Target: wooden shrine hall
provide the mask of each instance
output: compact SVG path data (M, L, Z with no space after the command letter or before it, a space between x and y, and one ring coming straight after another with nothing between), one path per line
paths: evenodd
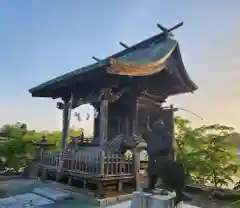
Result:
M62 102L58 103L58 108L63 111L62 148L63 153L67 144L70 119L72 110L84 104L90 103L96 110L99 113L94 122L94 135L93 140L97 142L92 146L97 145L104 152L106 144L118 135L141 135L145 127L147 117L150 116L150 123L154 122L158 117L162 118L165 123L167 131L173 134L173 108L163 108L162 105L169 96L185 93L192 93L198 88L189 77L182 60L179 44L173 37L172 31L183 25L182 22L169 29L158 24L157 26L162 30L161 33L132 46L128 46L120 41L120 45L124 47L123 51L103 59L92 57L96 63L80 68L39 85L29 90L33 97L46 97L54 99L62 98ZM60 154L60 161L63 160L64 154Z

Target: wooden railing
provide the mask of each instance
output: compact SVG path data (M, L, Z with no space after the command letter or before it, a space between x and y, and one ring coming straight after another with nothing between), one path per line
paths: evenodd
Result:
M41 156L41 161L39 162L45 166L52 166L54 169L54 167L57 168L59 162L60 154L60 153L53 151L44 151Z
M133 175L133 163L132 159L116 155L109 156L105 157L104 151L99 151L99 154L93 154L90 152L76 152L72 151L65 155L64 160L64 172L67 172L68 174L77 175L84 174L87 176L91 176L93 175L101 177L118 176L126 176ZM59 153L51 151L44 151L42 155L40 163L44 166L52 168L57 168L59 163Z
M127 174L125 175L133 174L133 163L131 158L122 157L115 155L110 156L112 157L104 157L104 175L117 175L121 174L122 175Z
M98 175L102 174L101 165L101 159L100 155L91 155L90 153L86 152L78 152L74 154L74 152L71 153L73 154L68 154L64 159L64 171L67 172L75 174L81 174Z

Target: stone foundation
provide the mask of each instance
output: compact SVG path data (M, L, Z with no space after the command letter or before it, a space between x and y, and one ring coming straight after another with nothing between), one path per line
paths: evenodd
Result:
M137 191L133 193L131 208L170 208L174 207L174 203L175 193L170 193L169 191L168 195L161 195L159 191L159 193L148 193L140 191Z

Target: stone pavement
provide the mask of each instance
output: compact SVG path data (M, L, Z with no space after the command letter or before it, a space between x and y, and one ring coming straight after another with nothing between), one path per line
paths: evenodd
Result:
M64 200L71 199L71 195L69 192L57 190L57 189L49 187L42 187L38 188L34 188L29 192L22 194L18 194L16 195L14 194L11 196L0 199L0 207L3 208L15 208L32 207L30 208L46 205L53 204L56 202Z
M20 208L27 207L31 208L53 203L55 202L51 200L44 197L42 197L32 193L25 193L27 194L23 194L0 199L0 207L3 208Z
M28 207L35 208L33 207L56 208L61 208L65 207L72 208L76 208L80 206L82 208L95 208L100 207L89 204L89 201L86 200L86 196L83 198L79 197L75 198L75 195L71 200L71 194L75 192L73 192L64 190L61 186L54 186L50 184L45 184L40 181L32 179L16 179L8 181L0 181L0 191L4 191L5 198L0 198L0 208L19 208ZM126 208L130 207L131 201L127 200L129 201L120 202L114 205L101 206L107 208L115 208L126 207ZM196 202L200 200L202 202L197 204L201 206L199 207L216 208L226 207L225 206L221 206L217 203L218 204L207 203L207 207L203 201L205 200L201 199L195 200ZM190 205L183 205L182 208L190 208Z
M0 188L3 193L4 191L4 198L0 198L0 208L15 208L32 207L47 206L55 204L63 200L66 200L71 198L71 194L69 192L65 191L61 191L51 187L50 185L43 184L41 181L28 179L15 179L17 180L1 181L0 184Z

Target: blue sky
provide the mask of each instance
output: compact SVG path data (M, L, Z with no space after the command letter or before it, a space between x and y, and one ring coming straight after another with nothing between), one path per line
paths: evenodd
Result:
M240 75L239 42L240 32L240 2L236 0L228 1L194 1L128 0L115 1L105 0L98 1L89 0L85 1L81 0L43 0L39 1L29 0L0 0L0 90L1 98L0 125L19 121L26 122L30 128L39 129L61 129L61 114L56 108L56 100L32 98L28 92L28 89L49 79L93 62L91 56L103 58L123 49L117 42L122 41L129 45L133 44L161 31L155 26L157 22L169 27L183 20L185 25L175 32L175 37L179 42L184 61L190 75L200 88L194 95L183 95L172 98L167 102L177 106L189 109L204 117L203 122L188 113L180 113L192 121L194 125L213 123L220 123L231 125L240 131L240 113L238 105L240 100L240 89L239 85ZM73 125L77 127L83 127L89 132L89 122L78 122L73 117ZM77 110L83 113L90 108L85 106Z

